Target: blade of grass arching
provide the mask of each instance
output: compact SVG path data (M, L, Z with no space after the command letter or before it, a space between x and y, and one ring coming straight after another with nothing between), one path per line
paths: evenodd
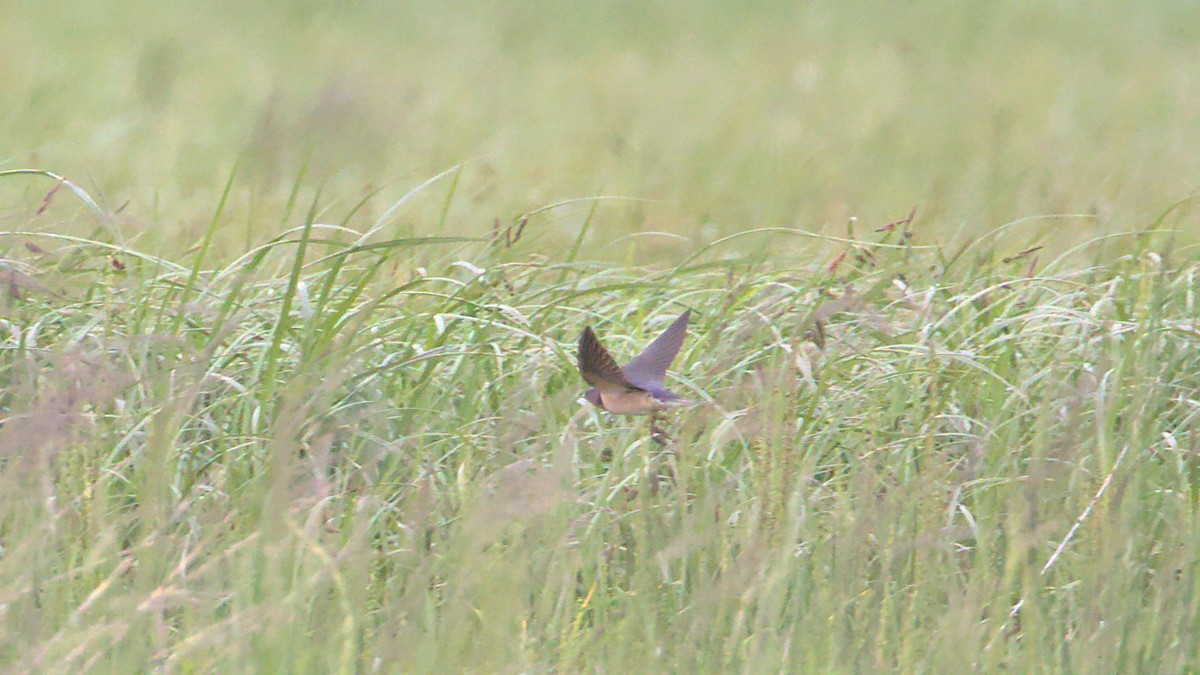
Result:
M305 267L313 267L329 261L348 256L356 253L373 250L412 246L454 243L479 243L487 240L485 238L475 237L449 237L435 236L433 237L416 237L404 238L369 244L350 246L340 251L323 256L305 265Z
M588 232L600 202L598 198L597 200L591 202L588 213L580 227L579 231L572 244L567 256L566 263L572 263L576 261ZM565 269L557 282L561 284L565 282L567 272Z
M178 334L186 313L182 308L187 304L199 278L203 264L213 240L222 213L228 201L239 166L236 163L230 173L215 210L206 231L186 282L180 292L179 299L179 310L176 314L174 325L170 331L174 334ZM159 313L164 312L166 303L163 303ZM160 325L157 318L154 325Z
M693 240L688 237L668 232L646 230L627 234L609 241L602 246L594 250L592 257L597 257L607 250L625 244L632 252L631 259L637 259L636 250L638 242L645 239L657 238L682 242L690 244Z
M304 259L320 197L319 191L314 198L308 214L294 258L292 268L280 307L277 321L270 345L264 355L260 366L262 393L262 401L265 405L273 399L276 383L275 379L279 370L283 342L291 326L291 308L297 293L304 264Z
M1183 205L1200 197L1200 193L1193 193L1179 200L1172 204L1160 214L1158 218L1149 223L1145 229L1146 233L1154 232L1160 229L1168 216L1180 209Z
M860 239L820 234L797 228L777 227L763 227L734 233L713 241L699 248L678 264L675 268L674 273L694 268L689 266L694 261L709 251L744 237L757 234L781 234L821 241L832 244L856 245L871 249L928 250L937 249L932 245L918 245L875 242Z
M126 240L120 230L118 223L110 212L102 208L90 194L78 185L62 176L49 171L38 169L14 169L10 170L0 171L0 178L11 175L38 175L57 181L60 185L64 185L76 195L104 226L108 228L123 245Z
M617 283L580 290L574 290L564 291L562 295L556 296L543 305L536 307L528 316L531 322L535 319L555 310L563 305L569 306L574 299L592 295L602 295L608 293L616 293L627 290L636 289L665 290L667 285L653 281L633 281L625 283Z
M461 168L462 164L456 164L423 182L410 190L388 208L375 222L354 244L361 245L377 232L387 225L391 217L411 198L426 188Z
M455 168L451 182L442 206L437 225L439 231L444 231L444 227L451 207L452 201L457 189L462 172L463 165L459 164Z
M329 232L335 234L355 233L339 225L315 222L315 220L310 224L297 227L282 233L262 244L252 247L229 264L222 270L213 276L213 284L222 280L227 276L247 265L247 261L254 261L261 262L261 254L286 244L299 244L299 239L288 238L301 232L307 227L315 231ZM341 248L345 251L346 243L330 239L319 239L313 238L311 243L331 248ZM307 263L306 267L310 266L316 263Z
M298 173L290 191L288 198L285 204L283 215L281 219L281 224L285 226L290 218L301 189L303 180L306 174L310 164L314 149L314 145L310 144L306 151ZM315 213L311 214L310 222L316 219Z
M315 302L315 311L317 315L321 315L332 293L336 281L346 261L346 256L336 260L327 275ZM378 193L378 189L370 192L354 205L342 220L343 226L347 227L354 216L360 210Z
M582 243L589 229L592 218L600 201L613 200L654 202L654 200L614 195L599 195L597 196L573 198L548 204L523 214L513 220L513 224L528 222L535 216L559 207L584 202L593 202L589 212L568 254L567 262L573 262L577 257L582 247Z
M1147 230L1134 230L1110 233L1086 240L1068 249L1043 266L1041 274L1047 276L1061 273L1057 271L1059 266L1068 261L1075 255L1087 248L1105 244L1112 240L1126 238L1136 242L1153 234L1177 234L1179 230L1165 229ZM1063 265L1065 270L1070 266Z
M144 261L158 267L178 273L186 272L187 268L164 258L157 257L125 246L103 242L95 239L47 232L27 231L0 231L1 237L40 238L66 242L84 247L93 247L131 258Z

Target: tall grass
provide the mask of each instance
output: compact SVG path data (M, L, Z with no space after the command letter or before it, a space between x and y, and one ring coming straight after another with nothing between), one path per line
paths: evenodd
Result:
M747 671L980 670L1177 671L1197 666L1197 438L1196 260L1164 234L1130 234L1118 248L1103 240L1052 262L1001 236L953 252L924 241L911 221L854 242L832 241L818 257L758 254L714 260L706 249L673 269L514 258L503 235L474 242L434 237L384 240L318 221L315 201L295 228L227 265L180 264L97 242L7 233L0 488L1 661L6 670L393 672L405 671L640 670ZM674 371L675 388L705 405L673 415L668 446L652 443L643 425L582 405L572 346L583 324L596 325L616 353L629 355L685 306L697 317Z
M117 0L100 4L27 3L0 11L0 667L3 672L1186 672L1199 670L1198 242L1195 218L1200 81L1193 76L1200 17L1190 3L760 3L596 2L568 8L507 3L147 3ZM584 404L573 349L583 326L592 324L618 358L628 358L686 307L693 329L671 373L671 389L703 404L668 417L666 445L652 441L644 420L613 417Z

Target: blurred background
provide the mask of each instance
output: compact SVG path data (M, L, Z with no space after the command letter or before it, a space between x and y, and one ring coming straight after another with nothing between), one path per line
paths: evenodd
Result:
M340 222L363 197L372 197L346 224L365 229L401 196L436 175L461 164L395 215L393 234L488 235L493 223L563 200L600 194L638 199L600 203L589 234L589 257L643 260L678 257L726 234L761 227L792 227L844 236L853 217L860 234L917 210L917 235L927 244L975 238L1018 218L1028 243L1062 243L1153 226L1166 210L1195 193L1200 165L1200 6L1189 2L803 2L699 3L674 1L561 3L351 2L4 2L0 37L0 169L39 168L60 173L84 186L120 216L132 246L168 253L201 237L236 166L217 250L228 256L303 220L284 208L295 188L303 202L321 190L324 221ZM61 230L94 228L94 220L66 198L34 216L51 183L24 178L0 181L0 230ZM531 223L522 247L551 255L574 238L591 204L550 210ZM1161 225L1188 229L1188 202ZM645 231L679 235L627 237Z

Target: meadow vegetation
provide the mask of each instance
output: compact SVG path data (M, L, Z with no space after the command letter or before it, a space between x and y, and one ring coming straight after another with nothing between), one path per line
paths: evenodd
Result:
M376 2L149 4L119 0L101 5L49 3L7 9L0 33L0 554L0 668L7 672L958 672L969 671L1183 672L1200 668L1200 263L1193 186L1200 173L1200 79L1194 72L1200 15L1189 3L757 3L601 2L578 6ZM670 414L666 443L654 443L643 420L613 417L582 403L573 343L590 324L621 361L689 307L694 320L668 386L702 405Z

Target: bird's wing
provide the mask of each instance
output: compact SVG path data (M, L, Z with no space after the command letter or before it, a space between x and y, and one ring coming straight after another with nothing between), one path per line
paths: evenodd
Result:
M602 390L610 390L617 387L632 389L639 389L630 382L612 357L599 341L590 326L585 328L579 340L578 351L578 367L583 378L590 384Z
M679 317L658 337L627 365L622 368L625 377L634 384L644 388L662 384L665 378L667 369L676 357L684 339L690 317L690 309Z

